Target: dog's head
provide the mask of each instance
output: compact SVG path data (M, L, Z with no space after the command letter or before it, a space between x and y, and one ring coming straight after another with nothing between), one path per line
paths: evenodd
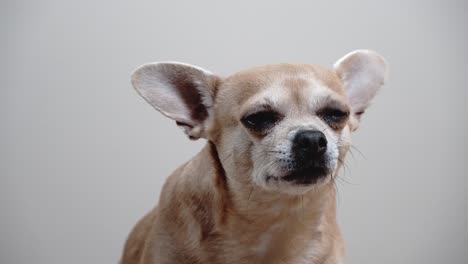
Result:
M357 129L362 115L384 82L387 70L386 61L374 51L360 50L348 54L336 62L333 70L311 65L280 64L263 66L239 72L226 78L219 77L199 67L180 63L166 62L146 64L137 69L132 76L132 82L137 91L154 107L168 117L174 119L191 139L205 138L215 143L228 176L237 182L254 185L264 189L294 194L299 194L330 181L338 169L348 149L350 141L350 132Z

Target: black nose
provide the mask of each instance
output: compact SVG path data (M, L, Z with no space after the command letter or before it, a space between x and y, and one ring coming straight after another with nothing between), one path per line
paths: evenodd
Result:
M327 140L325 135L321 131L311 130L304 130L296 133L295 137L293 141L292 151L297 159L305 161L308 160L313 160L311 159L322 157L325 152L327 148Z

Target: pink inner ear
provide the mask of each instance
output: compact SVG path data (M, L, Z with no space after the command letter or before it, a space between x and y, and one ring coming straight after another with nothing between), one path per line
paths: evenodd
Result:
M132 84L142 97L156 109L166 116L176 121L179 126L183 128L186 133L193 138L197 138L203 135L204 131L204 124L208 117L208 107L212 107L211 78L215 77L203 70L186 64L174 63L155 63L145 65L136 70L132 77Z
M356 113L359 112L362 114L369 105L371 101L375 96L377 92L381 85L370 80L364 76L359 77L357 76L351 80L350 80L345 83L345 88L347 91L352 110Z
M200 87L196 84L200 82L196 80L191 80L187 78L175 78L171 80L172 85L179 96L188 110L190 117L190 119L197 123L206 120L208 113L205 105L203 105L202 97L200 93L200 89L205 89L209 87ZM205 86L209 85L205 82Z
M387 72L386 62L380 55L373 51L367 50L359 50L350 53L345 56L336 63L334 67L338 74L342 78L353 112L362 114L366 108L367 108L379 89L383 85Z
M210 89L208 82L206 73L197 68L193 68L184 64L162 63L144 65L133 74L132 82L137 91L154 107L167 116L183 123L201 123L207 118L208 114L206 107L203 103L201 93L205 90Z

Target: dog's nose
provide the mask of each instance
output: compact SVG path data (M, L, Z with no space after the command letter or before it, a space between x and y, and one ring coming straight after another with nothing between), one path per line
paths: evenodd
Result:
M327 140L325 135L321 131L311 130L304 130L297 132L294 138L293 142L292 151L296 157L296 159L303 160L303 161L321 157L325 152L327 148Z

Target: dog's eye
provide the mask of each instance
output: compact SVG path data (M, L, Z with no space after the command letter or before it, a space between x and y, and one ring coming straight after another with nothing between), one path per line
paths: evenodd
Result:
M337 109L325 109L318 113L318 114L324 121L330 125L331 125L342 122L343 121L349 116L349 112L344 111Z
M261 132L266 130L272 127L281 119L281 115L279 113L272 111L261 111L251 114L247 115L241 118L241 121L245 127L256 132Z

